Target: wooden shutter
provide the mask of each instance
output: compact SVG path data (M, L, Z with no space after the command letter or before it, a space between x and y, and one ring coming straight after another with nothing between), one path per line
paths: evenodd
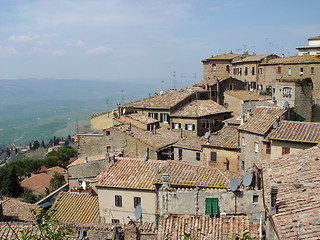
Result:
M154 113L154 117L157 121L158 119L158 113Z
M163 113L160 113L160 122L163 122Z
M185 130L188 130L188 126L189 125L185 124Z
M218 207L218 198L206 198L206 207L205 211L206 215L218 215L219 210Z
M211 152L211 162L217 163L217 152Z
M192 124L192 128L194 132L195 129L195 124Z

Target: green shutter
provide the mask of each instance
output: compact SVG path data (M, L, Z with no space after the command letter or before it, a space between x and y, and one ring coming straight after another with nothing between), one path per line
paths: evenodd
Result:
M218 198L206 198L206 205L205 214L208 215L218 215Z
M194 132L195 129L195 124L192 124L192 128Z
M174 129L174 122L172 122L172 129Z
M163 120L163 113L160 113L160 121L162 124Z
M158 113L154 113L155 119L158 120Z

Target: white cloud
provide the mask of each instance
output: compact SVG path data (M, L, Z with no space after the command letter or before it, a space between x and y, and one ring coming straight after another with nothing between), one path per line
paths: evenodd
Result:
M103 46L100 46L100 47L89 49L86 51L86 55L99 55L108 53L112 52L112 48L107 48Z
M28 33L20 35L13 35L9 37L9 40L15 42L31 42L42 45L47 43L49 42L51 38L55 36L55 34L37 34L30 32L28 32Z
M19 54L17 50L13 47L4 45L0 45L0 52L2 53L1 55L7 54L12 55L17 55Z
M30 51L37 53L41 53L46 51L42 48L34 47L30 49L32 50Z
M80 47L85 45L85 43L83 41L79 40L75 43L74 47L75 46L76 47Z
M63 50L57 49L59 50L56 50L52 51L52 55L55 56L59 56L64 55L67 53Z

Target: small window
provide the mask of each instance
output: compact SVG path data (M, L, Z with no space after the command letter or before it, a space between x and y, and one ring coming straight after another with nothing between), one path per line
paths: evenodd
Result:
M179 148L178 150L178 154L179 160L182 160L182 154L183 156L182 149Z
M241 169L244 170L245 170L245 162L246 161L242 160L241 165Z
M212 71L216 71L216 64L212 64Z
M262 68L258 68L258 74L262 74L263 73L263 69Z
M242 137L242 145L245 146L245 137Z
M174 129L180 129L180 125L181 127L180 123L174 123Z
M110 135L110 131L106 131L106 136L109 136Z
M160 122L167 123L169 122L169 115L166 113L160 113Z
M230 70L230 66L228 64L226 67L226 71L229 72Z
M257 195L253 195L253 203L258 203L259 201L259 196Z
M255 142L255 152L258 153L259 149L259 143L257 142Z
M111 151L111 147L112 146L108 145L106 147L106 152L110 152Z
M252 67L252 72L251 70L252 75L255 75L255 67Z
M271 154L271 145L269 141L267 144L266 142L266 154Z
M120 207L122 207L122 196L120 195L115 195L115 206Z
M290 148L288 147L282 147L282 155L289 154L290 152Z
M248 75L248 69L249 68L245 67L244 74L247 75Z
M314 73L314 67L311 67L311 72L309 73L313 75Z
M302 68L300 68L300 75L303 75L304 73L304 69Z
M210 159L212 163L217 163L217 152L211 152Z
M283 97L291 97L292 95L292 88L290 87L284 87L283 90Z
M134 197L134 208L135 208L139 205L141 205L141 197Z
M205 214L208 215L212 216L214 215L218 215L219 211L218 204L218 198L206 198L206 205Z
M200 152L196 152L196 160L199 161L200 161Z
M281 73L281 67L278 67L277 69L277 73Z
M292 75L292 69L290 68L288 68L288 75Z
M203 123L203 127L204 129L208 129L209 127L209 121L204 121Z
M120 223L120 220L118 219L112 219L112 224L116 224Z
M195 130L195 125L193 124L186 124L186 130L192 131Z
M229 90L233 90L233 84L229 84Z

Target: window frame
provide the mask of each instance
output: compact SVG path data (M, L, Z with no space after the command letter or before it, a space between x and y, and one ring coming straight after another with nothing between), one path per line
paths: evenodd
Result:
M183 151L180 147L178 150L178 158L181 162L183 155Z
M205 201L205 214L208 215L212 216L220 214L219 213L219 199L217 198L206 198Z
M255 153L258 153L259 151L259 142L255 142L254 145L254 149Z
M210 162L213 163L218 163L218 159L216 158L218 158L217 153L218 152L212 151L210 153Z
M201 159L201 153L200 152L196 152L196 161L200 161Z
M122 207L122 195L115 195L115 206L118 207Z
M134 202L134 208L135 208L139 205L141 205L141 197L135 197L133 198Z

